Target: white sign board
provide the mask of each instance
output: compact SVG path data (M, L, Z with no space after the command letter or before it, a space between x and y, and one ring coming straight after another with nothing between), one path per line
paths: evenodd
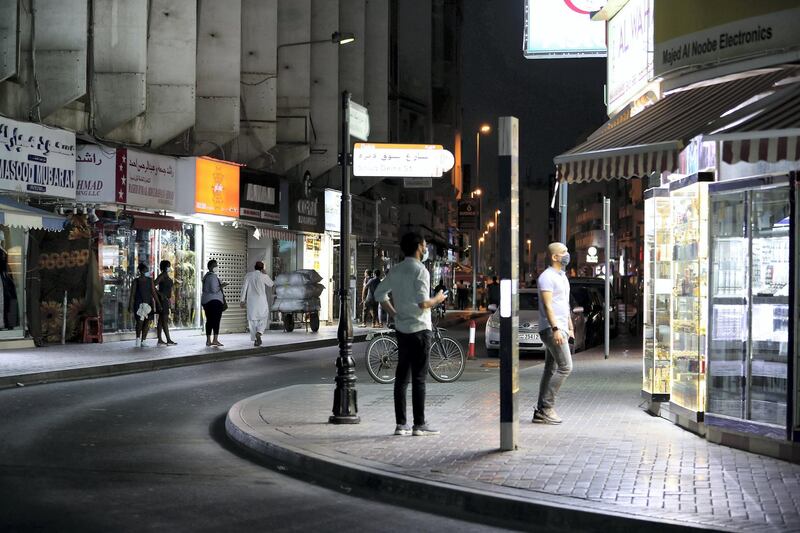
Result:
M368 111L366 108L352 101L349 102L349 134L354 137L367 142L370 132L370 125Z
M116 202L115 193L115 177L116 149L95 145L80 145L77 151L77 186L75 199L82 202L99 204Z
M608 99L608 110L612 112L622 108L638 96L638 93L644 89L653 77L653 0L638 0L626 4L608 23L608 58L607 65Z
M606 56L605 33L605 24L601 22L593 22L590 17L592 12L600 10L605 4L607 0L526 0L525 7L524 50L525 57L531 59L565 58L574 57L602 57Z
M324 193L325 207L325 231L340 232L341 226L341 201L342 195L341 191L329 189L325 189Z
M127 204L130 205L163 210L173 210L175 206L177 160L173 157L153 154L127 149L127 174L126 178L127 192Z
M455 161L453 154L439 145L389 144L378 144L356 143L354 149L353 176L439 178L453 167Z
M73 199L76 193L76 138L73 132L0 117L0 190Z

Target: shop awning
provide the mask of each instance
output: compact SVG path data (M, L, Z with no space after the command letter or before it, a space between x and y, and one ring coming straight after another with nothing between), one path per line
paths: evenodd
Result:
M727 125L704 137L705 140L716 140L722 143L722 160L730 164L743 161L753 163L761 161L772 163L785 160L792 161L800 160L800 78L790 78L777 85L773 94L744 106L733 116Z
M697 86L673 92L643 111L620 123L613 119L593 133L586 142L554 158L560 175L570 183L596 181L647 175L653 172L674 171L678 168L678 156L691 139L719 127L719 120L722 115L742 103L772 88L777 82L794 74L796 69L778 69L716 83Z
M0 196L0 224L12 227L18 227L26 229L42 229L50 231L60 231L63 229L65 218L50 212L20 203L10 198Z
M284 229L278 228L274 228L266 227L262 225L257 225L260 232L260 238L269 238L275 240L296 240L296 234L290 231Z
M171 217L161 215L145 213L130 213L133 218L132 228L145 230L152 229L159 229L173 231L182 231L182 222Z

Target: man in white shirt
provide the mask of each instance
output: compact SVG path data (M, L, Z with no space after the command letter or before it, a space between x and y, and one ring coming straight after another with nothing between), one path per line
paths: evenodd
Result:
M423 262L427 260L427 244L424 238L416 233L408 233L402 237L400 245L406 259L393 268L374 292L374 299L394 318L398 345L399 359L394 386L394 398L396 421L395 435L406 435L423 436L440 434L434 429L426 423L424 411L425 395L425 383L428 365L428 356L432 341L432 326L430 309L445 301L446 295L443 291L430 298L430 275ZM412 384L413 429L408 426L406 415L406 395L409 379ZM388 300L391 291L393 303Z
M255 265L255 270L247 274L243 280L240 302L241 307L247 307L247 315L250 333L255 346L262 346L262 335L269 327L269 306L267 296L267 287L274 287L274 282L264 271L264 263L258 260Z
M570 287L565 270L570 261L570 255L566 246L558 241L548 245L548 255L550 259L550 266L538 277L540 335L546 348L545 365L540 384L538 402L533 417L533 423L560 424L562 420L554 409L556 395L572 369L572 360L568 340L574 337L574 330L571 318L570 299Z

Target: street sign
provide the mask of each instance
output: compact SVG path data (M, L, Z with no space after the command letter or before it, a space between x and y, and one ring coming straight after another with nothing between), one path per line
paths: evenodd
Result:
M356 143L354 147L353 170L353 176L398 177L439 178L454 166L454 155L439 145L399 144L388 144Z
M480 225L479 199L470 198L459 201L458 206L458 228L463 231L468 230L475 230L479 229Z
M349 134L354 137L367 142L370 132L370 125L368 111L366 108L350 100L349 103Z
M433 183L432 178L403 178L403 184L404 188L433 188Z

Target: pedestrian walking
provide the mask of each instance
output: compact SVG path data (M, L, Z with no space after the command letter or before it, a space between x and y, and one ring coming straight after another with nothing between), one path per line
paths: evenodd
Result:
M367 287L367 300L369 307L369 311L372 317L372 327L382 327L381 316L379 313L379 305L374 296L377 288L380 284L383 278L381 270L377 269L373 272L373 276L370 280Z
M540 384L538 400L533 416L533 423L560 424L562 420L554 409L557 393L572 370L572 359L568 341L575 336L570 309L570 286L565 270L570 261L570 255L566 246L558 241L547 246L550 265L537 279L539 295L540 336L546 348L545 365Z
M206 323L205 327L207 340L205 346L213 346L220 347L224 346L218 339L220 325L222 314L227 308L227 304L223 290L228 284L220 280L217 274L218 269L218 265L217 261L212 259L207 264L208 271L202 279L202 292L201 303L205 313L206 319Z
M170 276L171 269L171 262L167 260L162 260L159 265L160 273L155 281L161 309L158 315L157 328L158 345L174 345L178 344L171 339L169 328L169 318L171 310L172 295L175 282ZM167 340L162 340L162 331Z
M368 284L373 274L371 269L365 269L362 287L361 297L362 307L362 323L366 328L368 315L370 311L369 304L367 301L367 296Z
M433 294L435 294L439 292L445 292L445 294L448 290L446 285L445 284L443 279L440 279L438 284L435 286L433 290ZM442 310L446 310L447 301L445 300L442 304Z
M492 276L492 283L488 287L488 302L490 306L493 305L497 308L500 304L500 287L497 276Z
M242 287L240 301L240 306L247 309L247 318L251 339L256 347L262 345L262 334L269 329L269 317L268 288L273 287L274 283L270 276L264 272L264 265L262 261L256 261L254 270L245 276Z
M430 297L430 275L423 262L427 260L427 244L424 238L416 233L407 233L401 239L400 246L405 256L404 260L392 269L376 290L374 297L394 320L398 345L398 359L394 387L394 401L396 422L395 435L413 435L417 436L436 435L440 432L427 424L425 414L425 384L428 365L428 355L432 342L431 308L440 304L447 298L441 291ZM408 427L406 413L406 396L409 380L412 385L413 428ZM389 301L390 292L393 300Z
M129 310L134 315L136 336L135 347L145 347L146 338L155 313L160 310L158 299L153 281L149 274L149 269L148 265L144 263L140 263L137 270L139 274L133 281L131 286L129 302Z

